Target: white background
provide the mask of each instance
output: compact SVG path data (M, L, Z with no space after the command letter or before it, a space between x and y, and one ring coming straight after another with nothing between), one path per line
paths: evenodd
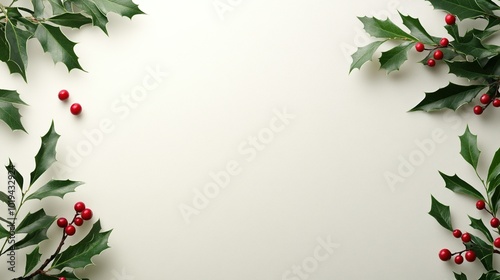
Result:
M86 72L75 70L68 74L63 64L54 65L35 40L29 43L28 85L1 65L2 88L15 88L30 106L21 109L23 123L29 133L12 132L2 123L0 157L6 165L10 157L26 178L34 165L33 157L52 120L61 136L57 150L59 163L45 176L87 182L63 199L50 199L30 204L25 210L34 210L44 206L51 215L71 215L73 202L81 200L94 210L95 219L100 218L104 229L113 229L109 249L93 259L95 264L79 274L98 280L165 279L196 280L315 279L453 279L452 271L467 271L473 279L482 271L479 261L459 266L439 261L437 253L443 247L461 251L462 245L428 215L431 193L444 203L452 206L454 226L468 231L468 215L487 218L475 209L474 201L454 194L445 188L438 169L450 175L457 173L477 186L472 169L460 158L458 137L469 123L471 131L478 135L482 155L480 167L483 173L498 146L499 133L494 123L499 113L490 107L481 118L473 115L470 105L456 113L408 113L423 97L424 93L443 87L452 78L443 64L431 69L416 63L422 56L413 52L401 71L386 75L375 61L349 74L350 52L370 41L356 16L389 16L399 23L396 10L417 17L437 36L445 36L443 11L434 11L427 1L353 0L340 2L329 0L303 1L233 1L232 9L220 15L211 1L162 1L142 0L137 2L146 15L135 16L132 20L113 15L108 25L109 38L97 28L86 27L79 31L65 30L69 37L79 43L75 49ZM179 207L186 205L192 207L196 194L212 181L210 174L224 171L229 162L237 163L240 171L197 215L183 216ZM294 116L251 158L240 149L250 147L249 137L267 134L277 110ZM313 261L320 239L335 242L335 248L320 261ZM70 114L69 105L73 102L82 103L83 113L77 117ZM56 92L64 88L70 92L70 101L60 102ZM153 88L138 96L144 80L155 83ZM401 180L390 185L384 176L390 173L399 176ZM298 265L306 274L301 276L286 272ZM97 132L103 121L108 123L110 130ZM150 71L168 72L168 76L152 76ZM48 232L57 239L58 230L54 228ZM53 244L45 245L49 253Z

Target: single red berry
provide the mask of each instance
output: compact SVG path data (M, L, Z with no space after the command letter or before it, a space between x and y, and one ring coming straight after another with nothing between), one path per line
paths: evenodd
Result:
M61 228L65 228L68 224L68 223L67 219L62 217L63 218L59 218L57 221L57 225Z
M471 235L468 233L463 233L461 237L461 238L464 243L470 242L471 240Z
M80 226L84 223L84 220L82 218L78 217L74 219L74 223L75 225Z
M434 59L430 59L427 61L427 65L430 67L434 67L436 63Z
M478 200L476 203L476 207L478 210L482 210L486 208L485 207L486 205L484 200Z
M93 214L92 210L88 208L84 209L81 213L81 218L84 220L90 220L92 218Z
M442 249L439 253L439 258L443 261L447 261L451 259L451 252L447 249Z
M415 44L415 48L417 52L423 52L425 48L425 45L423 43L419 42L418 42Z
M462 264L464 260L464 257L463 259L462 254L461 256L460 254L456 256L454 260L456 264Z
M73 225L69 225L65 227L65 233L70 236L74 235L76 233L76 229Z
M473 110L476 115L481 115L483 112L484 108L478 105L474 107Z
M483 104L489 104L491 102L491 98L490 95L486 94L483 94L480 98L480 102Z
M77 202L76 204L75 202L74 209L77 212L82 212L86 207L84 203L82 202Z
M494 246L498 248L500 248L500 237L499 237L495 239L494 242Z
M449 40L446 38L442 38L439 43L440 46L443 47L447 47L449 44Z
M495 217L490 220L490 225L494 228L498 228L500 225L500 220L497 218Z
M462 232L458 229L455 229L453 232L453 236L456 238L460 238L462 236Z
M445 20L446 24L450 25L454 25L456 21L456 19L455 15L451 14L447 14L445 17Z
M500 99L494 99L492 103L494 107L500 107Z
M465 259L470 262L472 262L476 259L476 255L474 251L470 250L468 250L465 254Z
M58 94L58 98L61 100L65 100L69 98L69 92L67 90L63 89L64 90L60 90Z
M78 103L73 103L75 104L72 104L70 108L70 112L74 115L76 115L80 114L82 110L82 106Z
M444 55L442 51L440 50L436 50L433 54L434 59L439 60L441 60L442 59Z
M66 278L64 277L59 277L58 280L66 280Z

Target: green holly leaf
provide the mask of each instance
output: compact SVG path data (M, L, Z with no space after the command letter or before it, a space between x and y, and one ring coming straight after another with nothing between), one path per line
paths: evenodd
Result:
M63 5L61 1L62 0L48 0L51 6L53 15L56 15L66 13L67 11Z
M35 158L35 169L30 173L31 178L30 183L30 187L56 160L55 156L56 154L56 148L57 142L60 136L55 130L54 126L54 122L52 122L50 127L48 131L41 139L41 146Z
M454 47L457 52L466 56L470 56L477 60L481 60L486 58L490 58L495 56L499 54L486 48L483 44L480 39L475 36L472 36L471 40L466 40L468 41L463 40L463 42L455 41L449 44Z
M4 62L7 62L9 58L9 49L10 49L7 41L5 32L6 26L6 24L4 23L0 23L0 60Z
M449 12L447 13L455 14L458 18L462 20L468 18L475 18L480 17L484 15L495 15L490 11L485 11L482 7L477 4L478 0L470 1L472 0L427 0L432 4L435 9L439 9Z
M494 11L499 9L500 8L497 4L490 0L475 0L477 5L484 11L489 15L494 14Z
M500 18L496 17L489 17L487 18L488 22L487 27L486 25L485 30L489 30L490 29L495 28L500 25Z
M456 25L446 25L445 28L450 36L454 39L455 42L460 42L461 40L460 34L459 33L458 26Z
M455 280L467 280L467 279L466 275L462 273L460 274L458 274L454 272Z
M10 159L9 160L9 164L6 166L5 166L9 174L9 175L13 176L14 179L21 190L23 190L23 188L24 180L22 176L15 167Z
M47 24L41 23L38 25L34 35L40 42L45 52L49 52L51 54L52 58L55 63L59 62L63 62L67 67L69 71L76 68L77 69L83 70L78 61L78 57L74 51L74 47L76 44L68 39L62 32L59 28Z
M43 209L40 210L34 213L30 213L24 218L16 229L16 234L23 233L28 233L21 241L15 243L11 248L17 250L29 246L36 245L45 240L48 239L47 235L47 231L50 226L55 222L56 217L47 215Z
M350 67L349 73L354 69L360 69L363 64L371 60L375 52L385 41L375 41L363 47L358 48L356 52L352 55L352 60L353 60Z
M130 18L132 18L134 15L143 14L136 4L129 0L90 0L95 3L98 8L106 15L107 13L111 12Z
M465 244L467 250L473 250L476 254L477 258L479 259L486 270L489 271L493 270L493 250L492 246L481 239L471 234L471 242Z
M477 168L478 163L480 154L480 150L478 149L477 140L477 135L472 134L469 129L468 124L464 133L464 134L460 136L459 137L461 144L461 149L460 153L464 159L465 160L476 170Z
M487 238L489 242L493 243L493 238L489 229L486 227L481 219L476 219L470 216L469 217L469 218L471 222L470 226L475 229L481 232Z
M372 36L377 38L392 39L406 40L413 41L418 41L418 39L404 31L396 25L389 19L381 20L371 17L357 17L363 23L365 31Z
M385 52L383 52L379 60L381 65L380 68L385 70L389 73L396 70L399 70L401 66L408 58L407 56L408 50L412 48L414 44L410 44L408 41Z
M451 223L451 219L450 210L449 206L442 204L432 196L431 197L431 209L429 213L430 215L434 217L439 224L450 231L454 231Z
M10 200L8 195L1 191L0 192L0 201L6 203L4 204L9 205Z
M418 39L422 43L431 45L435 44L440 41L439 40L438 38L431 36L421 24L419 20L408 15L404 15L399 12L398 12L403 21L403 24L410 30L410 34L414 37Z
M4 238L10 237L10 235L11 235L9 231L7 231L0 223L0 240Z
M500 173L500 149L498 149L495 154L493 158L488 171L487 182L492 182L495 178L499 177Z
M481 277L477 280L500 280L500 273L496 271L490 271L486 273L481 275Z
M445 61L449 67L449 73L456 75L457 77L461 77L466 78L470 80L474 80L483 79L487 77L494 77L493 73L490 73L481 66L477 60L471 62L461 61Z
M39 251L39 247L37 246L32 252L26 255L25 272L25 274L23 275L27 276L37 265L40 261L42 256Z
M43 0L31 0L31 1L33 5L34 14L33 14L35 18L42 18L44 15L45 5L44 7Z
M84 25L93 23L91 22L93 21L89 18L80 13L63 13L49 18L46 20L59 25L74 28L80 28Z
M454 110L456 110L461 106L468 103L478 95L482 91L487 87L483 85L472 85L468 86L458 85L453 83L449 83L446 87L437 90L437 91L425 94L425 98L416 106L409 111L418 111L420 110L428 112L442 109L447 108Z
M11 73L19 73L26 81L26 75L27 59L27 42L33 34L29 32L21 29L20 29L11 22L10 17L6 24L5 34L6 40L8 44L9 54L9 59L7 63Z
M73 268L73 269L86 267L88 265L93 264L91 258L99 254L106 249L109 248L108 244L108 240L111 230L104 232L100 232L101 228L100 221L97 221L93 226L89 233L77 244L70 246L63 252L57 255L53 263L52 267L61 270L67 267Z
M38 199L40 200L47 197L52 196L63 198L67 193L74 192L77 187L83 184L83 182L66 180L51 180L36 191L27 197L26 200L34 199Z
M487 192L491 194L491 212L496 213L497 211L500 207L500 188L498 188L499 183L494 186L491 185L491 182L488 188L490 189L492 189ZM500 181L500 180L496 180L497 182Z
M12 130L19 130L26 131L21 122L21 116L17 107L13 105L28 105L21 100L17 91L0 89L0 120L4 121Z
M444 180L445 182L445 187L451 190L456 193L470 196L474 198L484 200L484 199L483 195L472 186L457 176L458 175L449 176L441 172L439 172L439 173Z
M108 20L106 16L96 5L96 4L90 1L84 0L70 0L65 2L66 3L72 3L92 18L92 23L93 25L99 27L106 35L107 33L106 25L108 22Z

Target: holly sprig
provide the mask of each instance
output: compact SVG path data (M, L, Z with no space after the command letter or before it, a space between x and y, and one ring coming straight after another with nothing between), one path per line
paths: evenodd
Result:
M491 218L487 227L482 219L469 216L470 223L470 227L480 233L482 238L469 232L463 232L459 229L455 228L452 223L450 206L444 204L431 195L431 208L429 214L443 227L452 233L455 238L461 239L463 249L452 252L447 248L442 249L439 253L439 258L444 261L449 261L453 256L455 264L461 264L464 260L464 255L467 261L472 262L478 259L481 263L485 271L479 280L494 279L500 279L500 274L493 261L493 256L500 253L500 221L499 217L500 203L500 149L497 150L489 166L486 176L481 176L478 171L478 164L481 152L478 147L477 142L477 135L472 134L467 126L464 134L459 137L461 145L460 153L462 157L473 169L481 184L480 188L476 188L455 174L451 175L439 172L440 175L444 181L446 188L456 193L476 200L476 208L481 211L486 211ZM461 273L460 275L455 272L455 278L461 280L467 280L466 274Z
M0 1L0 60L6 64L11 74L19 74L26 82L29 55L27 51L28 41L33 39L39 42L45 52L49 53L55 63L61 62L67 67L68 71L75 69L83 70L78 57L74 50L76 43L72 41L64 34L63 30L69 28L78 29L88 25L96 26L107 34L106 26L109 20L108 13L113 13L130 18L143 13L132 0L31 0L31 5L27 6L17 0L12 0L9 4L5 4ZM20 99L18 91L12 90L0 89L0 120L4 121L12 130L20 130L26 132L20 120L18 105L27 105Z
M74 204L75 213L70 222L65 218L48 215L42 208L34 212L30 212L23 217L20 216L21 210L27 203L37 200L41 201L49 197L56 197L63 198L67 194L72 192L83 183L79 181L50 179L44 183L40 182L42 177L56 161L56 146L60 136L55 130L53 122L50 128L41 139L41 145L35 157L35 166L30 175L30 181L25 181L10 159L6 167L10 180L16 183L14 188L9 187L7 193L0 190L0 203L8 207L11 218L0 215L0 257L13 251L17 252L35 247L26 256L24 274L14 279L19 280L26 280L30 279L39 280L57 279L61 280L80 279L75 273L75 269L82 268L92 264L92 258L108 248L108 239L112 230L103 231L99 220L94 222L89 232L82 238L68 247L64 246L66 240L76 234L78 227L85 223L92 223L93 211L80 201ZM48 240L47 231L53 225L62 229L59 241L48 258L42 260L41 243ZM20 200L16 203L16 192L20 192ZM10 244L9 240L16 240L15 244ZM15 222L20 219L19 225Z
M490 105L500 108L500 46L489 42L497 33L500 29L500 18L496 13L500 8L496 2L489 0L425 0L432 4L435 9L446 11L444 26L448 34L444 36L433 36L424 28L419 19L399 13L403 26L401 27L389 19L379 19L371 17L358 17L367 33L377 39L367 45L359 48L352 56L350 71L361 68L363 64L374 59L374 55L381 46L388 42L396 45L381 53L378 59L381 68L388 73L399 70L408 59L408 52L413 51L425 54L419 62L427 67L434 67L438 62L442 62L448 66L449 72L457 77L465 78L468 82L464 84L449 82L447 86L432 92L426 92L424 99L409 111L432 111L446 109L456 110L463 105L471 102L480 94L480 105L474 106L474 113L480 114ZM484 27L472 29L461 33L456 19L462 21L466 19L475 21L479 20L484 21Z

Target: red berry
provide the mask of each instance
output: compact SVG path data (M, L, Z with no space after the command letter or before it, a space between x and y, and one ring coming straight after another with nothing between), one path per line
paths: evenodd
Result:
M476 115L481 115L483 112L484 108L478 105L474 107L473 110Z
M82 202L77 202L76 204L75 202L74 209L77 212L82 212L86 207L84 203Z
M449 40L446 38L442 38L439 43L440 46L443 47L447 47L449 43Z
M69 98L69 92L67 90L63 89L64 90L59 91L58 96L59 99L61 100L65 100Z
M465 253L465 259L470 262L472 262L476 259L476 255L474 251L470 250Z
M427 65L430 67L434 67L436 63L434 59L430 59L427 61Z
M462 241L465 243L470 242L471 240L471 235L468 233L464 233L461 237Z
M65 233L70 236L74 235L76 233L76 229L73 225L69 225L65 227Z
M460 238L462 236L462 232L458 229L455 229L453 232L453 236L456 238Z
M88 208L84 209L81 213L81 216L83 220L90 220L92 218L93 214L92 210Z
M498 248L500 248L500 237L499 237L495 239L494 242L494 246Z
M441 60L442 59L444 55L442 51L440 50L436 50L433 54L434 59L439 60Z
M454 25L456 21L456 19L455 15L451 14L447 14L445 17L445 20L446 24L450 25Z
M439 257L442 261L446 261L451 259L451 252L447 249L442 249L439 253Z
M68 224L68 223L67 219L62 217L63 218L59 218L57 221L57 225L61 228L65 228Z
M418 42L415 44L415 48L417 52L423 52L425 48L424 44L420 42Z
M66 278L64 277L59 277L58 280L66 280Z
M78 217L74 219L74 223L75 225L80 226L84 223L84 220L82 218Z
M495 217L490 220L490 225L494 228L498 228L500 225L500 220L497 218Z
M464 257L463 259L462 254L461 256L460 254L456 256L454 260L456 264L462 264L464 260Z
M500 107L500 99L494 99L493 102L492 101L494 107Z
M491 101L491 97L487 94L483 94L480 98L480 102L483 104L489 104Z
M476 203L476 208L479 210L481 210L485 209L485 201L483 200L478 200Z
M82 110L82 106L78 103L73 103L75 104L72 104L70 108L70 112L74 115L76 115L80 114Z

